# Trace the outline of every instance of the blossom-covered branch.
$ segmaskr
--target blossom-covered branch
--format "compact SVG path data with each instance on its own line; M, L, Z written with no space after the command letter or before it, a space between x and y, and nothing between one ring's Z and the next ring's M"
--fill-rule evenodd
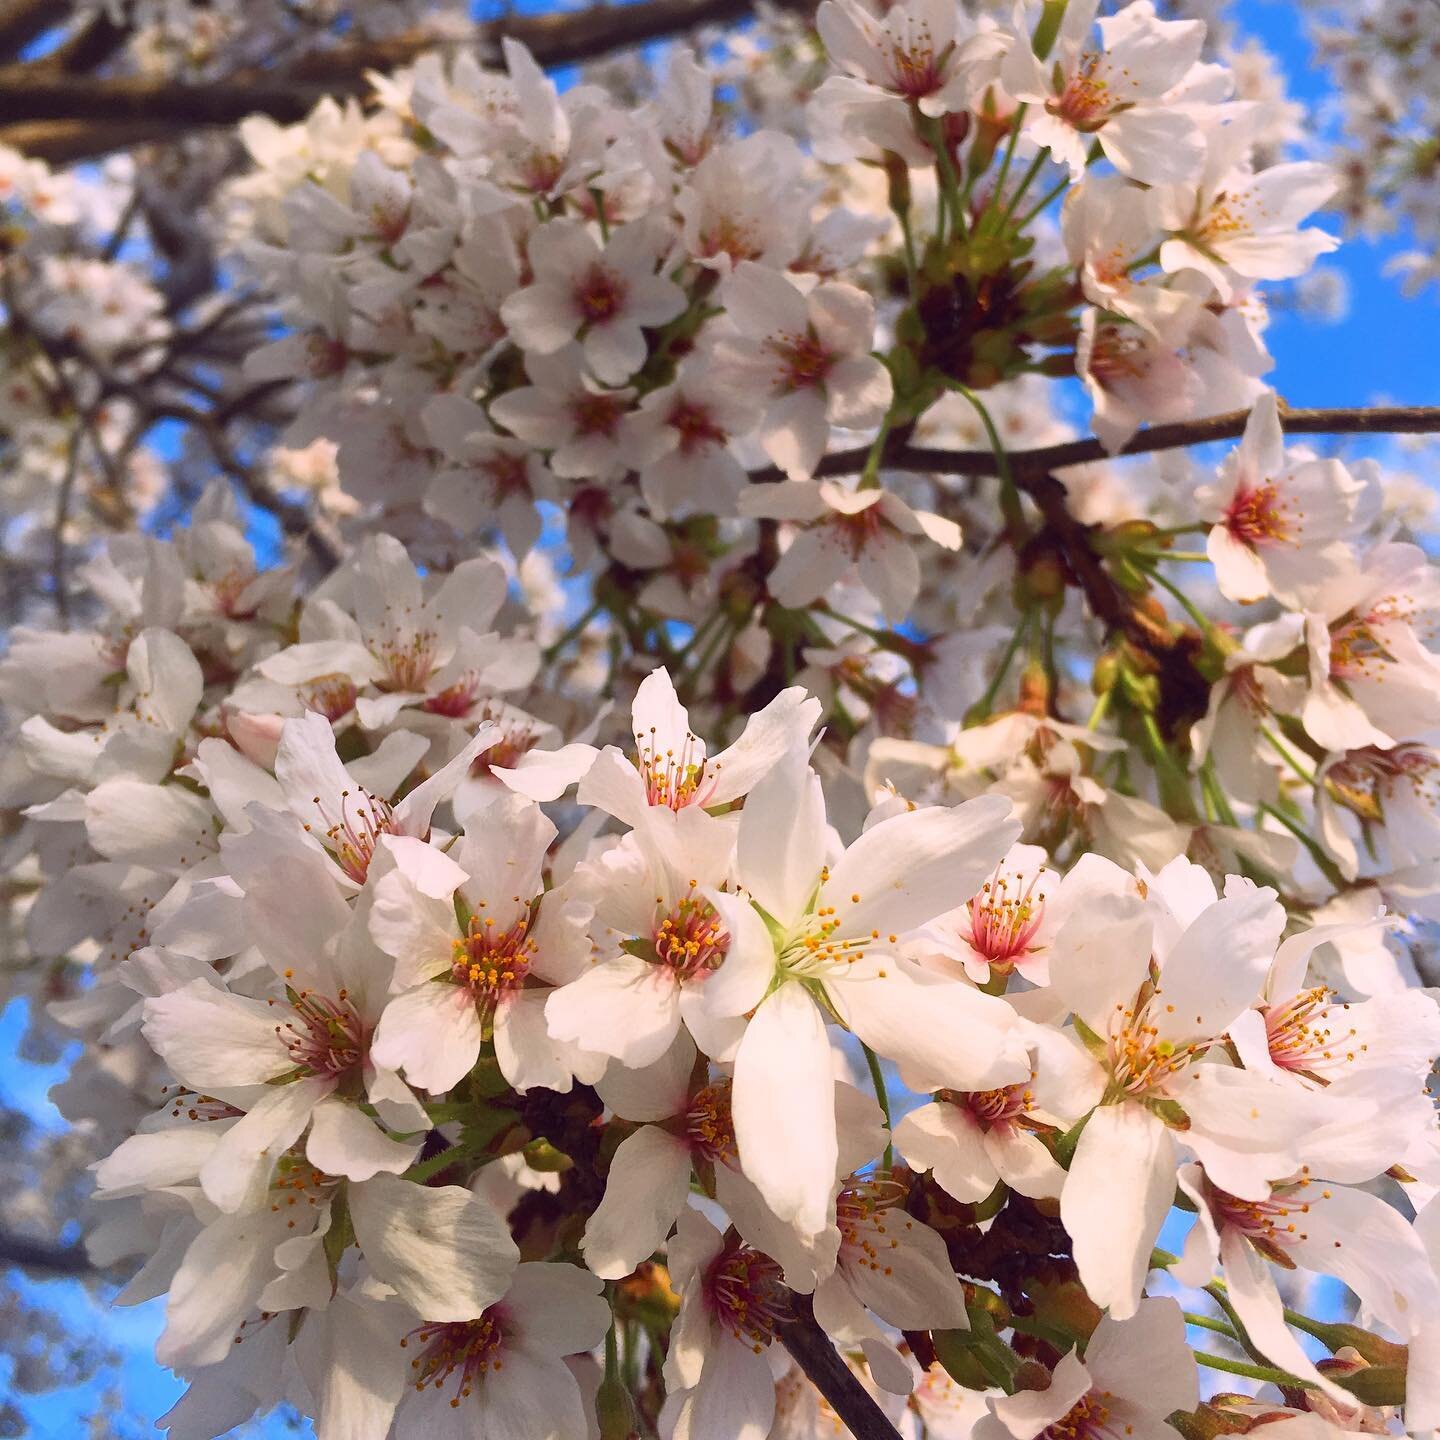
M31 1215L84 1212L87 1256L133 1300L164 1297L157 1356L187 1387L163 1426L200 1440L289 1402L328 1440L812 1440L1091 1440L1430 1432L1440 1425L1440 1131L1429 1094L1440 1024L1420 937L1440 911L1440 583L1423 446L1309 449L1303 435L1435 432L1437 409L1290 410L1272 387L1266 318L1339 242L1317 223L1338 177L1291 150L1286 108L1179 6L1041 0L974 13L951 0L756 10L753 29L550 75L543 61L739 13L739 1L679 0L496 23L497 53L477 47L466 5L144 1L78 18L5 96L25 124L120 124L175 126L146 162L64 170L0 149L0 473L14 573L29 577L0 668L7 981L28 1003L27 1053L74 1059L50 1096L73 1128L37 1144ZM391 70L354 80L361 53Z

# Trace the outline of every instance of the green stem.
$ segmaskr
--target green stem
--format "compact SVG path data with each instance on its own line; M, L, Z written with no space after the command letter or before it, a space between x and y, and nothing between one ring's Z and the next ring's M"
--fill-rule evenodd
M1204 551L1185 551L1163 548L1147 549L1138 552L1148 559L1155 560L1168 560L1180 562L1201 563L1209 563L1211 557Z
M1216 628L1211 620L1202 613L1194 603L1179 587L1162 575L1150 564L1146 564L1145 568L1147 576L1172 595L1206 636L1211 637L1216 634Z
M963 235L965 228L959 182L950 146L945 134L943 117L927 117L924 129L926 138L935 152L940 183L940 198L942 203L937 216L939 234L936 239L943 237L945 207L949 209L954 233Z
M1223 824L1231 828L1238 828L1238 823L1228 798L1214 771L1213 763L1208 756L1200 771L1202 787L1213 805L1218 819Z
M915 246L913 229L908 209L895 211L901 230L909 286L908 293L913 297L916 291L916 282L918 271L918 260Z
M879 1059L870 1047L861 1042L869 1069L876 1098L882 1112L887 1132L892 1128L891 1111L887 1089ZM887 1142L882 1162L887 1173L892 1170L894 1161L892 1144Z
M1023 101L1017 108L1013 118L1009 137L992 193L991 204L998 206L1005 182L1011 168L1023 123L1023 119L1028 107Z
M1305 846L1318 867L1336 890L1344 890L1345 882L1338 869L1311 835L1306 832L1300 822L1287 815L1276 806L1263 802L1258 808L1277 820Z
M591 187L589 192L596 209L596 216L601 233L602 242L608 243L610 236L609 224L605 211L606 199L604 193L597 188Z
M977 413L987 434L1001 482L1001 506L1012 541L1021 542L1026 538L1028 529L1009 462L1008 454L986 406L969 387L953 379L946 382L948 386L964 396Z
M1261 733L1276 752L1295 773L1309 786L1314 786L1316 782L1315 773L1303 765L1289 748L1269 726L1260 726Z
M1096 730L1108 711L1114 691L1113 687L1106 690L1098 697L1086 722L1086 728L1092 731Z
M1137 711L1151 756L1152 767L1155 771L1163 807L1179 819L1190 820L1196 819L1193 794L1188 773L1171 752L1160 731L1154 712L1147 710Z
M1228 1325L1220 1320L1193 1312L1184 1311L1184 1318L1187 1324L1223 1335L1228 1338L1234 1340L1238 1338Z
M612 1383L619 1383L618 1340L616 1322L612 1308L611 1323L605 1336L605 1379Z
M567 628L556 641L544 649L541 656L546 664L551 663L565 647L581 634L603 607L599 599L593 601L580 617Z
M1306 1382L1281 1370L1266 1366L1251 1364L1204 1352L1195 1351L1195 1360L1200 1364L1212 1369L1290 1388L1306 1388Z
M1067 174L1028 211L1016 221L1016 228L1022 231L1041 213L1068 188L1070 181Z
M1047 147L1042 147L1032 161L1015 192L1007 203L1000 217L1000 224L1002 228L1008 223L1020 201L1027 192L1043 166L1049 152Z
M1014 658L1031 624L1033 612L1026 610L1003 652L995 673L984 694L970 712L978 719L989 715Z
M894 423L894 413L893 408L885 415L868 454L857 488L862 489L879 488L878 473L887 441Z

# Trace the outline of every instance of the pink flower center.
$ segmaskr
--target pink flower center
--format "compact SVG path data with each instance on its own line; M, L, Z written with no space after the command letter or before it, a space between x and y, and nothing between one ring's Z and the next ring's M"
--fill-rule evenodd
M771 1343L778 1325L789 1316L780 1267L772 1259L745 1245L724 1250L711 1265L705 1279L705 1292L720 1324L730 1330L735 1339L748 1343L758 1355Z
M689 455L709 446L726 444L727 434L714 421L705 407L689 399L681 398L672 406L665 423L677 431L679 436L679 449L682 454Z
M492 1010L504 996L523 988L537 946L529 934L530 917L527 913L505 930L499 930L493 918L475 914L470 917L465 935L453 941L452 979L467 988L482 1007Z
M323 715L333 723L353 710L358 696L358 690L353 680L346 676L338 674L321 678L310 685L303 698L307 708Z
M437 634L429 630L417 630L411 635L394 637L386 642L375 656L385 668L386 674L378 683L380 689L391 692L422 691L426 681L435 668Z
M1108 64L1102 55L1086 53L1069 79L1059 97L1046 102L1048 112L1081 131L1097 129L1111 113L1114 103L1107 77Z
M652 726L648 738L636 731L637 765L645 784L648 803L653 806L663 806L678 811L692 804L703 804L706 796L714 791L717 767L707 762L701 744L693 734L687 733L677 756L674 748L658 749L657 729Z
M364 884L380 835L394 832L394 811L389 803L359 788L356 796L348 789L341 792L339 818L325 827L323 839L337 863L347 876L359 884ZM315 796L311 802L321 809L321 797ZM304 829L313 833L312 827L307 824Z
M474 669L468 669L450 685L430 696L423 702L421 708L428 713L454 718L465 717L475 705L479 691L479 675Z
M1278 1005L1264 1008L1264 1017L1271 1058L1277 1066L1288 1071L1306 1073L1317 1079L1323 1078L1318 1072L1339 1067L1354 1060L1358 1051L1367 1047L1355 1044L1357 1029L1337 1022L1336 1010L1348 1011L1348 1004L1336 1006L1330 1003L1335 992L1324 986L1301 992Z
M781 388L787 391L820 388L838 358L829 352L813 331L807 329L806 333L785 335L766 342L779 363Z
M491 483L494 495L498 499L517 495L527 497L530 493L529 471L526 458L519 454L497 453L484 462L483 468Z
M1349 752L1326 772L1326 787L1337 800L1365 820L1379 822L1385 819L1385 803L1400 786L1409 784L1418 802L1432 808L1440 807L1440 785L1437 781L1440 760L1435 751L1425 746L1401 745L1387 752L1370 747Z
M503 1369L504 1315L499 1306L490 1306L479 1318L468 1321L435 1323L419 1326L400 1341L401 1348L408 1348L411 1339L423 1347L420 1354L411 1361L415 1390L422 1391L429 1387L441 1388L454 1379L455 1390L449 1402L451 1408L458 1408L462 1401L473 1394L475 1385L482 1381L486 1372Z
M1026 1084L1017 1084L989 1090L972 1092L944 1092L946 1098L968 1111L985 1130L1008 1126L1027 1117L1034 1102L1034 1094Z
M571 417L577 433L582 436L599 435L612 438L616 431L624 411L623 403L611 395L587 393L573 397L571 404Z
M1105 1402L1107 1397L1093 1390L1084 1396L1063 1416L1044 1429L1036 1440L1125 1440L1132 1427L1117 1425L1111 1421L1110 1408Z
M628 290L623 279L605 266L596 263L588 269L575 288L574 301L585 324L602 324L614 318L623 308Z
M717 911L703 896L692 894L685 897L657 923L652 936L656 957L685 981L697 979L719 968L728 952L731 938Z
M1038 874L1026 878L1018 874L1008 875L999 867L967 906L971 924L970 943L974 950L993 967L1007 972L1028 954L1043 922L1046 900Z
M738 1167L738 1150L735 1138L731 1107L731 1085L727 1078L700 1089L692 1098L685 1119L686 1137L695 1155L702 1160L734 1168Z
M1274 482L1239 490L1225 513L1224 523L1238 541L1253 548L1276 544L1296 544L1299 526L1303 519L1292 500L1282 496Z
M905 44L893 37L888 38L888 68L893 80L893 87L900 95L913 100L922 98L937 91L943 82L941 56L937 55L934 39L928 26L923 23L914 28Z
M1238 1230L1259 1250L1277 1263L1293 1268L1293 1262L1283 1253L1289 1248L1310 1238L1301 1226L1312 1205L1306 1194L1309 1182L1302 1180L1296 1184L1278 1189L1265 1201L1245 1200L1207 1184L1207 1196L1218 1227ZM1331 1191L1322 1189L1320 1199L1330 1199Z
M341 1079L354 1072L363 1061L368 1041L368 1030L344 988L334 1000L309 991L293 991L287 986L293 1017L275 1028L297 1068L305 1076Z

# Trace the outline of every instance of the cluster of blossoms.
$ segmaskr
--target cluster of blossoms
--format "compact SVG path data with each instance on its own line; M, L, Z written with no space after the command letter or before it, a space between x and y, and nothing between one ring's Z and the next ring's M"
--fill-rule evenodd
M148 512L163 492L164 478L154 454L131 435L134 406L102 395L93 375L97 365L130 383L144 378L168 332L164 301L142 269L103 253L99 237L113 233L133 183L129 165L117 161L102 174L81 179L0 145L0 435L0 501L13 528L7 548L18 562L47 545L60 491L70 494L61 524L68 540L123 526Z
M1342 6L1308 0L1315 13L1311 27L1314 42L1339 91L1336 120L1342 136L1338 170L1343 182L1337 204L1352 224L1372 235L1388 232L1405 223L1417 247L1391 262L1414 290L1440 279L1435 253L1440 234L1436 216L1440 189L1440 87L1437 77L1440 43L1431 8L1421 0L1371 0Z
M1265 283L1297 278L1335 242L1305 220L1335 189L1325 167L1266 156L1274 118L1202 54L1204 27L1138 1L1097 21L1095 0L1027 5L977 23L952 0L910 0L878 16L852 0L823 0L801 142L778 128L730 133L710 70L684 48L638 107L589 82L560 92L522 45L505 42L506 73L430 59L379 83L374 105L323 103L302 126L243 125L254 166L226 196L237 261L286 300L289 332L253 346L249 380L297 394L286 446L333 446L349 551L321 580L257 561L231 488L216 481L171 539L126 535L84 568L97 615L89 628L16 628L0 673L12 736L0 772L38 1004L87 1045L54 1100L97 1144L91 1257L132 1271L122 1302L166 1298L158 1355L189 1387L163 1422L175 1440L208 1440L283 1401L313 1417L320 1439L751 1440L835 1434L837 1387L805 1362L816 1339L837 1345L851 1391L908 1437L1047 1440L1440 1429L1440 1133L1427 1091L1440 1020L1403 941L1440 913L1440 573L1411 535L1425 508L1379 468L1288 445L1263 343ZM1048 382L1072 376L1088 390L1102 458L1150 423L1248 411L1240 444L1215 465L1057 457ZM1339 1281L1360 1305L1353 1324L1304 1314L1293 1272Z

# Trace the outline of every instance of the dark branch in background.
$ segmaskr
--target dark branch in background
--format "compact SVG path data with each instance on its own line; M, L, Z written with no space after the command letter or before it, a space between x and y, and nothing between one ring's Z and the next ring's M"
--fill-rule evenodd
M1250 412L1241 410L1197 420L1153 426L1138 432L1114 457L1093 437L1039 448L1007 452L1010 471L1020 487L1055 470L1084 463L1185 447L1242 436ZM1280 422L1286 434L1415 434L1440 433L1440 406L1381 406L1373 407L1322 409L1280 409ZM993 450L968 451L897 443L884 451L884 469L975 476L996 476L1001 472ZM831 476L862 472L871 447L862 446L825 455L816 475ZM778 481L784 477L775 467L769 467L749 473L752 482Z
M802 1295L791 1295L792 1318L778 1325L777 1334L788 1353L830 1405L855 1440L900 1440L898 1433L879 1406L863 1387L854 1373L837 1352L828 1336L815 1320L810 1298Z
M94 1273L94 1269L82 1245L42 1240L7 1231L0 1231L0 1268L17 1267L30 1271L53 1275L77 1276Z
M67 0L10 0L0 6L0 60L9 61L17 58L29 44L66 19L71 9Z
M429 35L406 35L388 40L354 42L311 54L281 69L252 69L202 85L141 76L98 78L61 72L44 62L0 67L0 142L55 162L104 153L147 141L172 139L196 126L227 126L258 112L287 123L302 120L323 95L352 96L367 91L366 70L392 69L447 44ZM755 0L640 0L627 5L593 5L579 11L508 17L477 28L465 45L497 56L502 36L524 41L544 67L575 63L701 26L732 23L752 13ZM90 48L103 57L105 45L98 39Z

